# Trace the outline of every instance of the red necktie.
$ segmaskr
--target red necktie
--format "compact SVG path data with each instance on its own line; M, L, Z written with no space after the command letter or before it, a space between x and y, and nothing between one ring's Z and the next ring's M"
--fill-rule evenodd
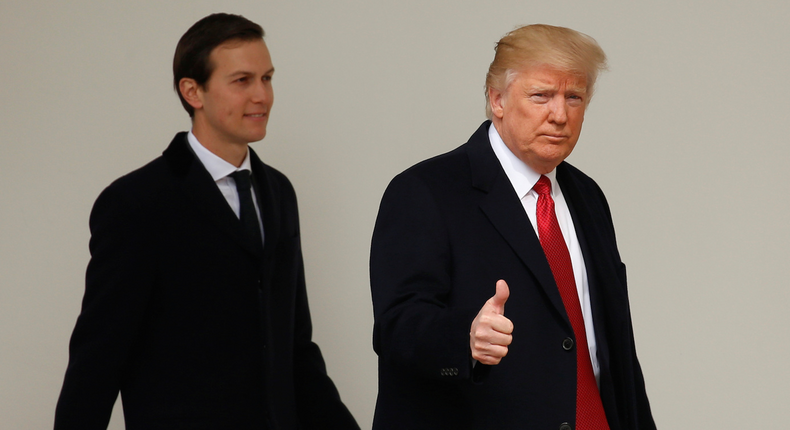
M558 223L551 194L551 182L546 176L542 176L533 188L538 193L537 208L537 221L539 238L559 290L564 305L572 326L576 340L577 362L576 430L608 430L609 428L594 375L588 348L586 332L569 252Z

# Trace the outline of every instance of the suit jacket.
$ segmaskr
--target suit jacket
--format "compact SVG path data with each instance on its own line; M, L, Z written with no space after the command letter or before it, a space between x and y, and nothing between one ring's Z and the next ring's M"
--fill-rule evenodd
M244 235L244 229L205 168L188 147L186 133L179 133L160 158L114 182L99 195L90 217L92 258L87 269L85 297L70 343L70 358L56 412L55 429L105 429L117 394L121 393L127 429L359 429L329 378L318 346L311 341L311 323L305 287L296 198L293 188L285 176L262 162L251 149L250 154L264 228L265 247L256 246Z
M543 250L519 199L490 146L487 132L490 122L485 122L464 145L450 152L415 165L393 179L383 197L372 240L370 267L375 320L374 347L379 357L379 391L373 429L557 429L565 422L575 427L576 379L576 351L563 349L563 340L575 337ZM655 429L635 349L626 286L625 267L619 258L611 216L605 197L594 181L564 161L557 168L557 178L568 203L587 267L599 360L602 401L612 430ZM504 278L511 289L504 313L514 324L513 340L506 357L497 366L472 365L469 342L470 325L482 306L495 293L495 282Z

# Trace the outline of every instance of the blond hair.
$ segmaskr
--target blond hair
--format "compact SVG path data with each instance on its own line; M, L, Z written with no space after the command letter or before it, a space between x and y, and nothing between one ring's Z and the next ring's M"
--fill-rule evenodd
M587 83L587 103L591 99L598 73L606 69L606 55L596 41L590 36L568 28L539 24L518 27L502 37L495 47L495 57L490 66L486 77L485 90L487 118L492 119L492 113L489 101L488 90L492 88L504 92L517 75L530 67L545 66L584 77Z

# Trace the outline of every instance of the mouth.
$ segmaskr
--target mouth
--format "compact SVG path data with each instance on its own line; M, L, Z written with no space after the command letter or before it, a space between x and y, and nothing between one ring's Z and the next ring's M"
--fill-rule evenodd
M249 114L244 114L244 118L249 119L254 122L261 122L266 121L268 117L268 113L251 113Z

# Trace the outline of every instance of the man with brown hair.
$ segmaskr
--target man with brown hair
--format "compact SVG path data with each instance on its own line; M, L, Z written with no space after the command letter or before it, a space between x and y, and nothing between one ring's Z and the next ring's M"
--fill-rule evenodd
M295 192L285 176L261 161L247 144L264 138L273 100L272 79L274 68L260 26L240 16L216 13L197 22L181 37L173 60L174 86L192 121L192 131L177 134L161 157L114 182L99 195L91 215L91 259L87 272L83 306L70 343L70 358L56 412L55 430L106 429L117 394L121 393L127 430L164 430L359 429L328 376L319 347L311 340L311 320L306 296Z
M618 253L612 219L604 195L594 181L564 161L576 144L599 71L605 68L605 54L593 39L572 29L534 24L514 30L499 41L486 81L487 121L459 148L411 167L392 180L382 200L372 242L370 269L375 321L374 347L379 356L379 393L373 429L474 429L647 430L655 428L636 354L627 295L625 269Z

